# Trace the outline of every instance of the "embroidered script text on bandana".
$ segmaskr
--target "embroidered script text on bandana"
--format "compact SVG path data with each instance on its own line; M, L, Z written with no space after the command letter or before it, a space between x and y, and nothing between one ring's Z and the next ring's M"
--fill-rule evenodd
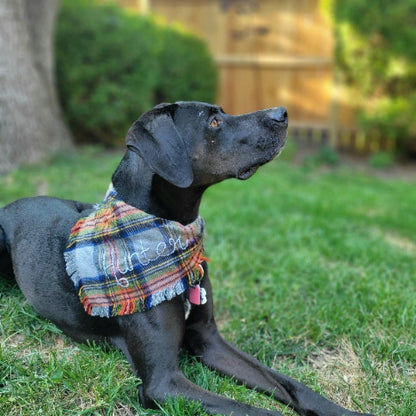
M88 216L79 220L71 230L67 248L64 254L68 273L74 283L86 312L93 316L108 317L143 312L160 303L184 292L189 288L199 283L203 275L201 263L206 260L203 251L204 222L200 216L195 221L185 226L177 222L155 217L125 203L119 198L114 188L111 186L103 202Z

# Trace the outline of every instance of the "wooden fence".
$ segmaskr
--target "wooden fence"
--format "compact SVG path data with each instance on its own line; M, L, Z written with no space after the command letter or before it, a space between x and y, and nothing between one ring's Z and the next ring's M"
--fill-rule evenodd
M334 40L331 24L321 13L318 0L117 0L122 5L143 13L153 13L161 16L169 23L179 23L206 41L219 67L220 79L218 102L228 113L237 114L280 105L284 105L288 110L292 135L309 138L341 148L367 151L377 149L378 143L370 145L356 131L354 114L343 94L336 93L333 82L333 56Z

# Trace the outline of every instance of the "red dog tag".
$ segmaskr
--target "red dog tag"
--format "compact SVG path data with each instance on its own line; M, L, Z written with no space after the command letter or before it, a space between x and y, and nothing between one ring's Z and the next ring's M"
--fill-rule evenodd
M200 305L201 303L201 297L200 286L198 285L194 286L191 286L189 289L189 300L192 304L196 305Z

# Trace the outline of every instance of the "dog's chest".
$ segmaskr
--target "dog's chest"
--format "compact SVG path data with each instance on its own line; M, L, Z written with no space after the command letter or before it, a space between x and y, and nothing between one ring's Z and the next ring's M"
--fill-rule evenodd
M67 270L73 281L86 311L93 316L108 317L143 312L160 303L186 292L191 303L198 304L205 301L204 291L200 288L199 283L203 276L202 264L205 260L203 246L204 223L201 218L185 226L175 222L155 217L126 204L118 198L113 189L94 212L78 221L72 229L65 255Z

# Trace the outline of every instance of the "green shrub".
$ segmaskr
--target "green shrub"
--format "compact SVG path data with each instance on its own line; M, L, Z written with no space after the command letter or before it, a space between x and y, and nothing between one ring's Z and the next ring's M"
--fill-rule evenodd
M162 48L159 55L159 67L160 71L156 93L156 99L159 103L163 101L172 102L183 100L213 102L216 96L217 78L217 70L206 45L193 35L178 31L170 27L166 27L160 32L162 40Z
M391 152L381 151L383 152L378 152L371 155L369 158L368 162L371 167L378 169L382 169L389 168L393 166L395 161L394 154Z
M128 16L115 6L99 6L83 0L66 0L62 4L56 32L56 60L58 88L64 112L75 137L79 141L92 142L101 141L108 144L123 136L131 121L138 117L139 113L152 105L152 93L156 85L158 36L155 28L147 20Z
M313 168L317 166L321 166L325 165L330 166L337 166L340 162L338 153L334 149L327 145L324 145L313 155L306 157L303 162L304 166L308 168Z
M121 143L130 124L143 112L162 101L190 100L215 101L217 73L216 69L204 43L199 39L174 29L156 24L152 19L128 13L115 5L103 4L87 0L63 0L56 28L56 65L58 89L64 113L77 142L99 142L108 145L115 145Z
M332 11L335 22L336 45L335 52L337 74L341 81L351 88L354 104L359 110L358 123L368 137L373 135L395 141L397 150L408 154L416 145L416 123L414 117L416 110L416 50L413 46L416 41L414 18L416 11L416 1L378 0L371 1L353 0L348 1L334 0L324 0L323 4Z

